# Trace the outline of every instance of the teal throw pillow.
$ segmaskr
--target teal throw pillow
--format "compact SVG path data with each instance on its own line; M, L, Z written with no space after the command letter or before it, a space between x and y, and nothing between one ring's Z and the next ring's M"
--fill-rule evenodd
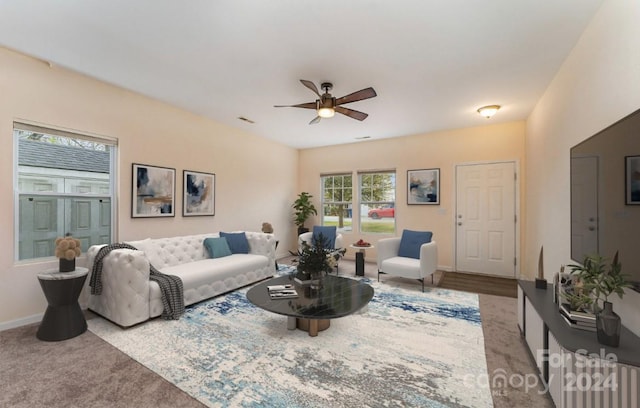
M232 233L220 232L220 237L226 238L228 244L230 249L233 254L249 254L249 246L248 241L244 232L236 233Z
M420 248L422 244L431 242L433 233L429 231L421 231L403 230L398 253L398 256L419 259L420 257Z
M208 253L210 258L218 258L228 256L232 254L228 244L226 238L220 237L213 238L206 238L204 241L204 245Z
M312 244L314 244L321 234L327 244L329 249L335 249L336 232L337 230L336 226L314 226L313 229L312 240Z

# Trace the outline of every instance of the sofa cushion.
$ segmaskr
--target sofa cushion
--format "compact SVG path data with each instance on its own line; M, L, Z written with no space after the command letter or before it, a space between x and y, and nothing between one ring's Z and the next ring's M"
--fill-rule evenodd
M420 279L420 260L407 257L402 257L398 256L385 259L381 262L380 269L382 271L393 271L393 276L415 279Z
M206 291L208 286L217 286L217 293L221 293L221 290L227 291L252 283L248 279L251 274L247 271L255 271L270 265L269 259L263 255L243 254L234 254L229 256L215 259L206 259L199 261L164 268L160 270L163 273L180 277L183 283L185 295L185 304L193 303L193 298L197 297L197 291L201 292ZM189 293L194 290L196 293Z
M244 232L232 233L221 232L218 234L222 237L226 238L227 242L232 254L249 254L249 246L248 241Z
M313 233L311 242L314 246L317 238L318 239L321 234L325 240L328 241L329 249L335 249L336 231L336 226L313 226Z
M232 253L230 249L226 237L216 237L214 238L206 238L203 243L208 253L210 258L218 258L231 255Z
M432 235L433 235L431 231L414 231L404 229L402 235L398 252L398 256L419 259L420 257L420 248L422 244L431 242Z

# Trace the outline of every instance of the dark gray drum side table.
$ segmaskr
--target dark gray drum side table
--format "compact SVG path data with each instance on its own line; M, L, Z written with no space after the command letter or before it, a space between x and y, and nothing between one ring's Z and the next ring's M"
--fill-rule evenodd
M37 275L48 304L44 316L36 335L38 339L46 341L59 341L69 339L84 333L87 329L87 324L82 311L79 305L78 300L88 273L88 268L77 268L72 272L60 272L56 270L47 271Z

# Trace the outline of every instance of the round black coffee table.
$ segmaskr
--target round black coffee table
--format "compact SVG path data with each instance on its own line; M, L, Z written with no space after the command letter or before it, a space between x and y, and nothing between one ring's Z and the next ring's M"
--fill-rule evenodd
M330 320L351 314L361 309L372 299L374 291L371 286L358 280L330 275L325 276L321 288L317 289L295 283L293 275L285 275L262 282L251 288L247 293L248 300L255 305L270 312L288 316L288 329L292 330L297 328L303 330L308 331L310 336L317 336L318 332L327 329L330 325ZM294 298L272 298L267 287L276 285L291 285L298 295Z

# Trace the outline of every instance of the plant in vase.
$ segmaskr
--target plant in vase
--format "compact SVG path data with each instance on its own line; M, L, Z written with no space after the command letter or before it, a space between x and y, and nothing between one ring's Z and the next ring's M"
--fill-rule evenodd
M312 240L312 244L302 241L301 248L298 252L297 267L298 272L308 276L312 280L321 280L324 275L332 271L336 266L338 261L345 253L347 249L333 249L329 248L329 239L320 233L315 240Z
M572 274L578 276L583 285L585 291L593 296L594 312L596 316L596 324L598 340L601 344L618 347L620 338L621 324L620 318L612 309L612 304L609 300L609 296L615 293L622 299L625 288L631 286L623 274L617 251L610 265L607 259L599 255L593 255L587 256L581 265L569 265ZM602 301L602 308L600 305L598 301Z
M294 209L294 222L298 228L298 235L308 231L308 229L304 227L304 224L308 218L312 215L317 215L317 211L311 200L313 196L306 192L300 192L297 198L294 202L292 206Z
M75 260L81 253L81 244L79 240L69 236L59 237L55 240L56 249L55 247L55 255L59 260L59 272L70 272L75 270Z

